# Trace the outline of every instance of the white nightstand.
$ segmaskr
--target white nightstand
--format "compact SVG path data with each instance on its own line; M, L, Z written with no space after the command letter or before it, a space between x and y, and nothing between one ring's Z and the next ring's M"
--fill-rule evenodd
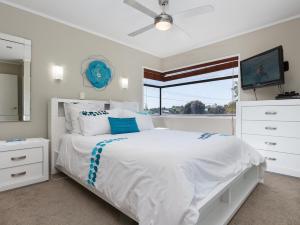
M39 138L32 138L25 141L15 142L10 142L0 141L0 191L3 191L23 186L45 181L49 179L49 162L48 158L49 156L48 149L49 141L45 139Z

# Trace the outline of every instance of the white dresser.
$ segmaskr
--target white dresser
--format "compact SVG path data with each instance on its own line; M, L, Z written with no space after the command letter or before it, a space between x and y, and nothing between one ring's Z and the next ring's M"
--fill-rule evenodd
M0 141L0 191L7 190L48 180L49 176L48 149L49 141L45 139L39 138L34 139L27 139L26 141L14 142L10 142Z
M267 159L267 171L293 176L300 177L300 100L270 100L268 101L247 101L239 102L237 108L237 135L261 153Z

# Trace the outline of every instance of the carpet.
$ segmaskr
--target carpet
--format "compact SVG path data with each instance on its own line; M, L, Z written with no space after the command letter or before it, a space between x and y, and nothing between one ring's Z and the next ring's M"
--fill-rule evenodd
M0 193L0 225L138 225L132 220L67 177L55 177L51 181ZM300 225L300 179L276 174L266 173L264 184L259 184L231 221L229 225Z

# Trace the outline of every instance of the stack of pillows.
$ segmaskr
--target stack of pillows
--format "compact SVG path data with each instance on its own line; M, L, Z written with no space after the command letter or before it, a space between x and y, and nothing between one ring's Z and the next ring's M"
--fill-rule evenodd
M119 105L123 103L109 104L114 109L108 110L104 110L104 103L64 103L65 116L66 124L65 122L66 130L70 133L74 133L81 134L85 136L92 136L106 134L118 134L138 132L146 130L154 129L154 127L151 116L147 114L143 113L136 112L137 107L126 104L127 108L125 105Z

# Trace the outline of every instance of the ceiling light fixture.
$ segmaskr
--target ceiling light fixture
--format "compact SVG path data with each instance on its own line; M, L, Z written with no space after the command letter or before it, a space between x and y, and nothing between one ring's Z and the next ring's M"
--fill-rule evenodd
M134 37L154 28L158 30L164 31L168 30L172 27L173 23L173 17L169 14L167 14L168 10L169 2L171 0L158 0L158 3L162 11L162 13L158 14L150 9L144 6L144 5L138 2L141 0L123 0L124 3L138 11L154 19L154 23L152 23L137 30L128 34L128 36L133 37ZM183 16L186 17L193 17L199 15L201 15L214 11L214 7L211 5L204 5L197 7L184 11L178 12L174 14L175 20L179 17L179 18ZM182 31L185 33L186 32L175 24L173 25L176 26ZM189 34L185 35L189 36Z
M172 26L173 24L173 20L172 16L169 15L165 13L162 13L156 17L155 20L155 25L156 29L163 31L169 30Z

